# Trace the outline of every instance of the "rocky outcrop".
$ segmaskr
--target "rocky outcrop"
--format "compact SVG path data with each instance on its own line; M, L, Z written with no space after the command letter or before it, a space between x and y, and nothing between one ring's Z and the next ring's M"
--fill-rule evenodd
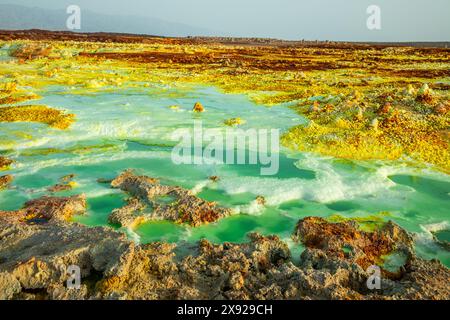
M299 240L306 246L306 250L302 253L299 266L303 270L321 274L333 281L340 278L341 288L333 292L329 291L327 297L332 298L343 298L347 297L365 299L448 299L450 295L450 289L447 284L450 277L450 271L437 260L427 261L418 258L414 251L414 245L412 236L393 222L388 222L373 232L360 231L358 224L354 221L348 221L337 223L331 223L319 217L309 217L299 221L294 234L294 239ZM406 258L404 263L396 273L386 269L383 264L386 256L401 252ZM379 267L381 272L381 288L377 290L369 290L365 280L369 278L368 268L375 265Z
M201 113L205 111L205 109L201 103L200 102L196 102L193 108L193 111L197 113Z
M85 199L83 195L65 198L42 198L28 202L24 209L14 212L0 212L0 299L71 299L88 297L91 282L95 283L97 275L103 276L122 275L128 267L127 257L134 249L134 244L126 239L125 235L116 232L108 228L90 228L66 221L71 215L84 213L85 207ZM79 266L83 283L79 290L65 288L69 276L67 269L73 265ZM27 215L34 215L36 211L41 220L32 220L26 219Z
M410 259L413 255L413 239L411 235L392 222L385 223L380 229L373 232L367 232L360 230L358 224L354 221L347 221L336 223L331 223L324 219L319 217L310 217L301 220L298 224L295 231L294 238L301 241L308 248L314 250L320 250L329 259L338 259L345 260L352 264L356 264L365 270L370 266L381 264L383 256L395 252L400 252ZM388 273L387 269L382 271Z
M0 190L1 190L7 187L13 180L14 179L12 175L3 175L5 176L0 176Z
M5 157L0 156L0 170L4 170L8 168L13 162L13 161Z
M119 225L123 227L129 227L133 228L146 221L149 220L148 215L142 214L143 210L145 210L146 206L139 199L135 198L131 198L127 200L128 204L121 208L113 210L108 219L109 223L115 225Z
M83 195L76 195L78 196L66 197L46 197L46 196L26 202L23 209L12 212L8 212L0 211L0 218L11 221L12 223L20 221L29 224L40 224L47 223L50 221L68 221L75 215L84 213L86 206L86 197Z
M130 194L134 199L131 204L113 212L113 220L118 221L115 217L120 216L120 220L132 223L134 217L136 212L135 207L139 207L139 211L143 210L147 206L151 208L151 213L146 214L145 219L160 220L166 220L173 221L177 223L185 223L195 227L204 224L216 221L224 217L231 215L231 209L219 207L215 202L206 201L192 194L190 190L175 186L161 185L158 179L145 176L137 176L133 172L128 170L123 173L111 182L111 186L122 190ZM138 201L142 202L139 204L135 203ZM130 217L125 220L125 216ZM141 220L145 218L140 217Z
M61 192L66 191L72 190L73 188L76 184L73 180L73 178L76 176L73 174L69 174L71 175L68 175L61 177L59 183L55 184L55 185L48 188L47 190L53 193Z
M9 54L13 57L25 60L30 60L35 59L44 58L49 56L52 50L52 47L50 46L34 44L21 44L15 46L10 49Z
M299 222L296 235L307 247L301 256L299 263L294 263L288 245L275 236L264 236L254 233L249 235L249 241L241 244L213 244L206 240L193 244L152 243L144 245L136 245L123 234L110 228L101 227L91 228L59 219L49 219L47 223L31 224L16 217L17 212L2 212L0 216L0 299L446 299L450 298L450 291L448 287L449 270L437 261L427 261L417 258L413 251L400 278L392 279L382 276L380 290L369 290L366 284L369 274L359 265L360 259L339 254L334 250L342 243L351 244L360 255L377 256L372 246L375 237L395 239L409 248L409 237L407 233L392 223L385 226L378 236L361 233L353 223L335 224L309 217ZM69 198L52 199L49 205L41 206L45 216L63 217L76 200ZM81 283L78 289L66 285L69 278L68 269L73 266L79 267Z

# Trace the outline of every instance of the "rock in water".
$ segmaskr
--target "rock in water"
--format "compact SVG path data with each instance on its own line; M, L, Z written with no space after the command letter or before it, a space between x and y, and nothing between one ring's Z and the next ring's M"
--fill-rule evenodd
M0 170L4 170L8 168L13 162L13 161L7 158L0 156Z
M232 118L224 121L224 124L232 127L242 125L246 123L246 121L241 119L242 118Z
M3 175L5 176L0 176L0 190L6 188L13 180L14 179L12 175Z
M123 227L129 227L134 228L150 219L151 218L147 215L140 214L147 206L137 198L132 198L127 201L129 203L121 208L113 210L111 214L108 218L109 223L119 225Z
M201 103L200 102L196 102L193 109L194 112L200 113L205 111L205 109Z
M16 220L31 224L36 224L47 223L51 221L68 221L75 215L84 213L86 209L86 199L85 195L75 195L77 196L65 197L46 197L46 196L26 202L24 208L14 212L14 213L0 211L0 216L4 216L10 219Z
M376 264L380 261L382 256L389 254L395 251L403 251L407 256L412 256L413 246L413 241L412 236L395 224L391 222L386 223L381 229L373 232L366 232L358 229L358 224L353 221L348 221L337 223L329 223L325 219L317 217L311 217L300 220L296 228L295 237L303 243L307 248L322 250L328 258L344 259L357 264L365 270L370 266ZM346 253L344 248L348 248L351 253Z
M146 216L145 219L173 221L177 223L186 223L195 227L204 224L216 221L232 214L231 209L219 207L216 203L203 200L192 194L191 191L183 188L163 185L156 179L145 176L137 176L131 171L126 171L112 181L111 186L122 190L129 193L132 197L149 206L153 209L151 213ZM133 202L131 207L126 206L119 211L115 211L113 219L117 222L116 216L121 215L120 220L130 222L133 218L135 212L134 208L143 206ZM130 217L125 219L125 215Z
M57 184L48 188L47 190L53 193L54 193L71 190L76 186L76 182L72 181L75 176L74 174L70 174L60 178L60 183Z

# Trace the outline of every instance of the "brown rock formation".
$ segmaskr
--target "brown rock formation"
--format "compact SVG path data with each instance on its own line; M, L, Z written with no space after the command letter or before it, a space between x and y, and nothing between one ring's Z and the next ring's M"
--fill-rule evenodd
M78 196L66 197L61 198L55 197L46 197L46 196L26 202L24 208L17 211L11 212L0 211L0 218L15 221L21 221L30 224L39 224L46 223L50 221L69 221L74 215L83 213L86 208L86 198L83 194Z
M412 256L413 241L411 236L397 225L391 222L386 223L381 229L373 232L366 232L358 229L358 224L354 221L349 221L338 223L329 223L325 219L318 217L310 217L300 220L296 228L296 231L294 236L310 249L318 249L325 253L329 258L336 259L343 259L357 264L364 269L382 262L382 256L400 250L408 256Z
M376 236L362 233L351 223L333 225L315 218L307 218L299 222L299 227L296 232L310 246L302 253L300 263L294 265L288 246L276 236L249 235L249 242L240 244L225 243L216 245L204 240L196 244L185 244L180 247L174 244L160 243L136 245L121 233L105 227L90 228L55 218L83 212L83 201L79 197L67 198L42 198L27 204L26 208L40 208L43 216L52 218L43 224L30 224L20 218L20 212L0 212L0 299L450 299L448 284L450 271L436 261L425 261L416 257L413 251L401 278L392 280L383 276L380 290L370 291L366 285L368 275L355 259L344 258L334 250L342 241L352 243L356 249L370 257L377 256L378 249L369 250L377 237L386 237L390 239L382 242L387 248L394 239L408 247L410 239L403 230L392 224L388 225ZM69 278L67 271L70 266L79 266L81 281L80 288L71 288L66 285Z
M134 172L127 170L112 181L111 186L122 190L129 193L135 200L131 207L127 206L123 208L120 212L115 211L115 216L133 215L133 207L139 206L140 207L148 205L152 208L152 212L147 215L147 219L160 220L168 220L180 223L186 223L192 226L198 226L207 223L214 222L231 214L231 209L218 207L215 202L209 202L199 198L186 189L180 187L176 187L161 185L157 179L152 178L145 176L137 176L132 173ZM137 205L135 201L140 201L144 204Z
M201 103L200 102L196 102L194 106L193 111L196 112L200 113L205 111L205 109Z
M8 168L13 162L13 161L5 157L0 156L0 170L3 170Z
M125 227L129 227L133 228L144 222L148 220L148 215L140 214L146 207L146 205L142 203L139 199L135 198L128 199L128 204L121 208L113 210L111 214L108 218L109 223L116 225L119 225Z
M0 190L8 186L13 180L14 179L12 175L3 175L5 176L0 176Z

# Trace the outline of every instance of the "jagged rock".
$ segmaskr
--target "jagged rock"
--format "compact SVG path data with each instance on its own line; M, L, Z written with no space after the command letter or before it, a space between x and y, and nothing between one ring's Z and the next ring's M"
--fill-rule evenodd
M372 232L366 232L358 229L358 224L354 221L348 221L337 223L331 223L320 217L310 217L300 220L297 225L294 237L299 240L308 248L321 250L325 255L327 259L338 259L345 260L353 264L357 264L365 270L370 266L378 264L381 260L382 256L398 251L402 252L410 259L413 255L413 239L411 235L392 222L388 222L379 230Z
M108 218L109 223L119 225L123 227L129 227L133 228L144 222L149 219L147 215L136 215L142 212L147 206L140 201L140 200L136 198L132 198L128 200L128 204L121 208L113 210L111 214Z
M1 272L0 275L0 300L7 300L11 299L20 292L22 288L21 287L20 283L14 276L9 273L5 272Z
M71 219L73 215L85 213L86 205L86 199L85 195L78 195L70 197L46 197L46 196L26 202L24 208L14 212L6 212L0 211L0 218L23 221L31 224L34 223L45 223L51 220L60 221L67 221Z
M233 118L225 120L224 123L225 125L233 127L236 126L242 125L246 123L246 121L238 117L239 118Z
M48 198L44 197L27 203L24 209L14 212L0 212L0 297L25 299L30 298L34 299L39 297L68 299L76 298L87 298L86 292L80 291L70 291L63 287L68 278L67 268L72 265L79 266L83 278L99 273L108 276L126 274L130 264L129 256L134 253L134 244L126 239L125 235L116 232L108 228L91 228L66 222L67 217L85 211L85 200L83 195L66 198ZM28 220L20 219L30 211L39 211L41 216L46 218L47 224L30 224ZM34 294L21 292L22 289L34 289Z
M12 175L3 175L5 176L0 176L0 190L8 186L14 179Z
M76 183L72 181L75 176L74 174L69 174L71 175L67 175L60 178L60 183L57 184L48 188L47 190L53 193L72 190L76 184Z
M8 168L13 162L13 161L5 157L0 156L0 170L3 170Z
M220 179L220 177L216 176L211 176L210 175L209 180L213 182L218 182Z
M203 200L194 195L188 190L183 188L163 185L156 179L145 176L137 176L132 173L134 172L127 170L112 181L111 186L122 190L129 193L132 197L136 198L152 207L152 212L148 216L149 219L160 220L168 220L180 223L186 223L194 226L198 226L207 223L214 222L233 213L230 209L218 207L216 203ZM119 215L123 216L126 212L130 215L133 210L126 209L121 211ZM169 203L162 201L163 198L169 199Z
M314 248L308 247L302 254L300 264L294 264L287 244L275 236L264 236L254 233L249 235L249 241L241 244L213 244L204 239L197 244L184 244L152 243L144 245L136 245L119 232L104 227L90 228L80 225L52 219L46 224L33 225L7 217L15 213L2 213L0 219L0 298L11 299L332 299L448 299L450 295L448 286L449 270L437 261L427 261L417 258L413 253L400 279L381 278L381 290L370 291L366 285L368 273L352 259L340 256L334 249L341 241L349 241L364 252L364 244L371 244L375 237L360 232L354 223L329 224L316 218L306 218L300 222L296 234L305 234L307 243L313 240ZM383 228L382 235L405 246L410 247L409 237L402 229L391 223ZM68 279L67 268L72 265L79 265L81 273L81 289L67 288L66 283Z
M201 113L205 111L205 109L201 103L200 102L196 102L193 109L194 112Z

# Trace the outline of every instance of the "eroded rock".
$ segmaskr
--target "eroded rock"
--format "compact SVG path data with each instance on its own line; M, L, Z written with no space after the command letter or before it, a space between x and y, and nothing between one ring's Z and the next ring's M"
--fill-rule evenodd
M331 223L324 219L319 217L310 217L300 220L297 225L294 237L302 242L308 249L318 249L322 251L328 259L341 259L358 265L365 270L370 266L380 264L383 256L398 251L403 252L410 259L413 255L413 239L411 235L393 222L388 222L378 230L371 232L362 231L356 222L351 220L337 223Z
M48 191L54 193L72 190L76 185L76 183L72 180L75 176L74 174L70 174L65 176L64 176L59 179L59 183L55 184L55 185L48 188Z
M231 209L219 207L216 203L203 200L194 195L189 190L175 186L168 186L160 184L158 179L145 176L137 176L133 172L128 170L123 173L111 182L111 187L118 188L128 193L133 197L152 208L152 212L145 218L156 220L166 220L173 221L177 223L186 223L192 226L198 226L207 223L214 222L224 217L231 215ZM115 213L123 218L126 215L132 216L135 211L132 207L125 207L125 209Z
M14 179L12 175L3 175L5 176L0 176L0 190L6 188L13 180Z
M205 111L205 109L201 103L200 102L196 102L193 108L193 111L199 113L201 113Z
M147 206L137 198L132 198L128 200L128 204L121 208L113 210L111 214L108 218L109 223L119 225L123 227L129 227L133 228L144 222L148 220L148 215L142 214L142 212Z
M86 208L86 199L85 195L75 195L77 196L65 197L49 197L45 196L37 199L31 200L25 203L24 208L13 212L6 212L0 211L0 218L7 219L13 221L21 221L29 224L40 223L46 223L52 220L55 221L68 221L75 215L84 213Z
M437 261L427 261L417 258L413 252L400 278L392 279L382 276L380 290L369 290L366 284L369 274L358 264L361 260L343 256L335 250L342 242L349 243L368 256L363 261L372 255L374 237L362 232L351 222L332 224L317 218L308 218L301 220L295 234L308 244L306 250L302 253L300 263L294 263L287 244L275 236L264 236L254 233L249 235L249 241L241 244L216 244L203 240L196 244L184 244L152 243L144 245L136 245L119 232L106 227L91 228L51 218L46 224L31 225L18 219L7 218L12 212L0 214L0 298L9 299L446 299L450 298L450 291L448 287L449 270ZM405 231L391 223L383 228L380 236L395 240L409 248L411 240ZM81 285L79 290L65 286L68 279L67 268L75 265L81 268ZM382 248L390 244L390 239L382 242ZM367 251L366 244L372 249Z
M4 170L8 168L13 162L13 161L5 157L0 156L0 170Z

